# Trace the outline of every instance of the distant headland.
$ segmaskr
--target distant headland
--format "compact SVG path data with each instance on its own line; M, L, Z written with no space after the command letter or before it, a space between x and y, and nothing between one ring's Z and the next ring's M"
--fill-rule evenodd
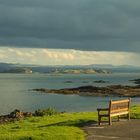
M0 63L0 73L26 73L24 74L38 73L55 74L108 74L112 73L112 71L107 69L101 68L95 68L91 66L64 66L66 65L62 66L42 66L30 65L16 64Z
M130 66L121 65L121 66L106 65L102 64L98 65L97 64L85 65L47 65L43 66L39 65L25 64L20 64L4 63L0 63L0 73L26 73L24 74L31 73L39 73L56 74L103 74L120 73L128 73L132 72L135 73L139 73L140 71L140 67Z

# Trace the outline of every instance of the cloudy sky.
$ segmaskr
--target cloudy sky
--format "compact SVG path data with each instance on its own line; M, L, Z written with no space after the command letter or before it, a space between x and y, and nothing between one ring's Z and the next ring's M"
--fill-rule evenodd
M92 64L92 63L122 65L126 64L133 65L140 65L140 62L138 62L140 51L140 0L0 0L0 62L21 63L29 63L45 65L49 64L53 65L54 64Z

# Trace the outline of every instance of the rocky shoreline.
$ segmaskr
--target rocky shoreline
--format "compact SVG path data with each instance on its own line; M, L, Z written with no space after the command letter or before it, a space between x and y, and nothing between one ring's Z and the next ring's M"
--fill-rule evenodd
M131 81L135 83L135 84L140 86L140 79L132 79L134 80L129 80Z
M7 115L4 115L0 116L0 124L4 124L5 123L18 121L23 119L27 117L31 117L32 115L32 113L30 112L23 112L17 109L14 110L14 111Z
M57 89L53 89L41 88L33 89L33 91L35 91L43 93L56 94L72 95L87 96L96 96L105 97L109 96L126 97L140 97L140 79L132 79L134 80L129 80L135 83L137 85L135 86L117 85L112 85L104 87L89 86L82 86L74 88L69 88ZM98 81L94 81L97 82L103 82L103 83L106 81L100 80Z
M103 87L87 86L83 86L75 88L71 88L57 89L49 89L43 88L33 89L34 91L38 91L43 93L56 94L72 95L89 96L100 96L104 97L109 96L128 97L140 97L140 86L131 86L115 85L110 85L112 86Z
M3 124L13 122L22 120L28 117L32 117L32 116L36 117L49 116L50 116L63 113L66 111L60 112L56 110L56 109L52 107L47 107L49 108L42 109L38 109L33 112L24 112L17 109L16 109L9 114L5 115L1 115L0 118L0 125Z

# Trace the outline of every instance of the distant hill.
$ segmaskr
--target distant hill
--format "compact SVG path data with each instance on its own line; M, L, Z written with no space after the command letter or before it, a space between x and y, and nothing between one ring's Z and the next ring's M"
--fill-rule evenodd
M1 63L0 64L0 73L54 73L71 74L81 74L79 73L87 74L104 73L108 74L113 72L125 72L123 73L130 72L140 72L140 67L136 67L127 65L117 66L107 64L109 65L92 64L94 65L76 65L78 66L73 65L55 66L56 65L48 66L30 65L19 64Z
M13 64L4 63L0 63L0 72L3 72L4 70L8 70L14 67Z
M11 68L13 69L5 70L1 73L18 73L31 74L32 72L32 70L28 68Z
M114 72L121 73L125 73L134 72L138 73L139 72L140 74L140 66L125 65L121 65L115 66L117 65L103 64L94 64L92 65L88 65L88 67L98 69L105 69L109 71L111 70L114 74Z

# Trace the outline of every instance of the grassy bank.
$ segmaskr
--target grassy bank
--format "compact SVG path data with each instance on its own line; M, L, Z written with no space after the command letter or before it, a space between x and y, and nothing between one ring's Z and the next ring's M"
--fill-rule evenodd
M0 125L0 140L84 140L84 138L86 134L80 128L80 126L86 125L88 123L95 123L93 122L97 121L97 113L95 112L83 112L81 113L68 113L60 114L52 116L38 117L31 117L21 121L7 124L3 125ZM131 110L131 117L134 118L140 118L140 106L134 106Z
M95 113L87 113L83 112L85 113L69 113L59 114L54 116L38 117L31 117L21 121L0 126L0 140L7 139L11 140L24 139L30 140L32 139L37 140L35 139L53 140L83 140L85 135L84 133L79 127L88 122L91 122L96 120L97 118L97 114Z
M140 105L135 106L131 107L131 118L134 119L140 119Z

